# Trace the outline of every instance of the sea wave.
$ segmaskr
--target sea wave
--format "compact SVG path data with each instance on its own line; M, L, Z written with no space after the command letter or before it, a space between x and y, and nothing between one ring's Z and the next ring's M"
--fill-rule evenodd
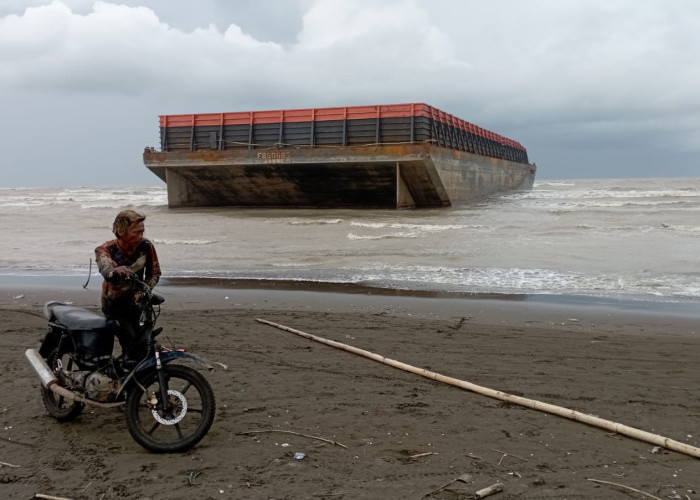
M355 279L364 283L373 283L395 288L440 290L481 293L491 292L508 294L513 293L542 294L574 294L594 296L614 296L627 295L663 297L670 300L674 297L700 298L700 290L691 276L678 274L661 276L651 280L642 274L637 276L590 274L542 268L531 269L517 268L453 268L442 266L385 266L382 265L368 268L356 274Z
M154 239L153 242L160 245L208 245L213 244L218 242L215 240L200 240L196 239L192 240L182 239Z
M678 225L662 223L660 226L661 229L672 231L686 232L695 233L700 232L700 226Z
M546 187L552 187L559 188L563 187L567 188L575 186L576 184L571 182L555 181L535 181L534 185L534 189L539 190Z
M352 233L347 233L347 239L352 240L371 240L394 239L417 238L420 236L415 232L398 232L396 233L392 233L376 235L359 235Z
M137 187L133 188L61 188L57 189L35 188L0 188L0 208L9 208L30 209L55 206L59 207L74 206L80 209L111 208L121 208L125 206L167 206L167 192L165 187Z
M339 224L343 222L343 219L339 218L332 219L313 219L291 220L289 222L290 225L322 225L326 224L331 225Z
M578 189L562 190L558 189L544 190L535 190L525 195L532 199L577 199L581 200L600 199L622 199L656 198L663 199L669 198L673 199L694 198L700 197L700 190L693 188L687 189L683 188L665 189L661 189L657 190L649 189L640 190L636 189L617 189L604 188L600 189Z
M431 224L409 223L383 222L369 222L371 223L354 221L349 224L354 227L373 229L404 229L417 230L429 232L434 232L454 230L479 229L487 229L489 226L479 225L447 224Z

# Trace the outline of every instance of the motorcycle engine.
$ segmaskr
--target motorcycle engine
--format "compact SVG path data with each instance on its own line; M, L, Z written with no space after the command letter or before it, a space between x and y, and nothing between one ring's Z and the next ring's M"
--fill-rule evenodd
M113 400L116 396L118 392L118 381L98 372L92 372L85 380L84 386L87 397L100 402L108 402Z

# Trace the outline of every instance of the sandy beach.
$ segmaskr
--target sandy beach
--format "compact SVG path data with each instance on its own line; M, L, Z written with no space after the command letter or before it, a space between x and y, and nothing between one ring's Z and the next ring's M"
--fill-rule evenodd
M217 397L217 416L211 431L197 447L183 454L155 455L140 448L129 436L121 410L86 410L76 421L63 425L47 416L39 396L39 381L22 354L38 344L46 327L41 308L46 300L64 300L96 310L98 302L97 283L84 290L78 286L3 285L0 289L0 368L2 375L2 432L0 443L0 497L25 500L40 494L73 499L166 499L401 498L470 499L480 489L499 483L504 487L493 499L700 498L700 459L585 424L456 388L306 339L255 321L260 318L489 388L565 407L651 432L696 447L700 445L700 368L700 315L656 307L569 301L420 296L352 290L281 286L228 288L220 286L193 287L174 282L158 289L167 298L159 324L166 329L161 339L229 367L207 373Z

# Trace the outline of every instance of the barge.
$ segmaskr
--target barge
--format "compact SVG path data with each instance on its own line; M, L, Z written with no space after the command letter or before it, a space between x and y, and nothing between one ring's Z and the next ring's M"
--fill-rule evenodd
M177 115L160 115L160 149L146 147L143 156L144 165L166 183L169 207L231 206L246 207L340 208L409 208L450 207L502 192L531 189L536 175L536 166L529 163L526 149L518 142L477 126L423 103Z

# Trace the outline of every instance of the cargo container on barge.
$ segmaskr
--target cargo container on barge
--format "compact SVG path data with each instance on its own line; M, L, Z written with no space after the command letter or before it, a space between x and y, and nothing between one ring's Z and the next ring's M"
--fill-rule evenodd
M467 202L501 192L532 189L536 167L528 162L527 151L520 143L477 126L423 103L404 104L160 116L160 150L146 148L143 156L145 165L167 184L169 207L218 206L320 208L407 208L444 207Z

